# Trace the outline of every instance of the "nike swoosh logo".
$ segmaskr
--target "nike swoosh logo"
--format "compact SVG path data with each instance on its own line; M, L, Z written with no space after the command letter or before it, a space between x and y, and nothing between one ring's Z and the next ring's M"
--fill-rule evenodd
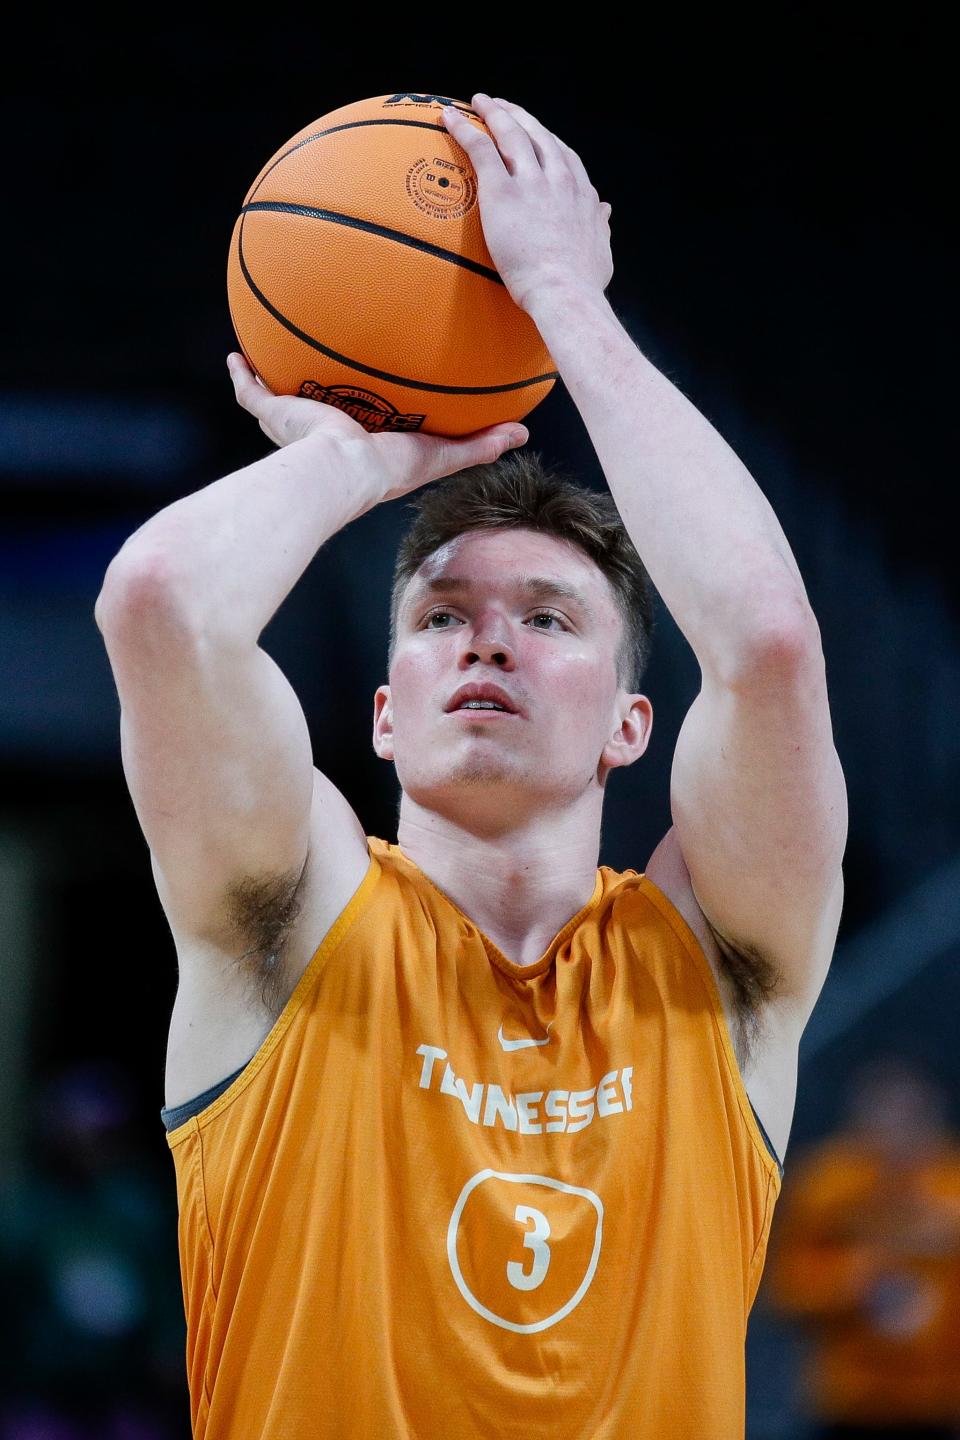
M504 1037L502 1023L498 1032L498 1038L504 1051L511 1051L534 1046L541 1046L551 1042L549 1034L544 1039L524 1038L509 1040ZM545 1027L549 1030L553 1022Z

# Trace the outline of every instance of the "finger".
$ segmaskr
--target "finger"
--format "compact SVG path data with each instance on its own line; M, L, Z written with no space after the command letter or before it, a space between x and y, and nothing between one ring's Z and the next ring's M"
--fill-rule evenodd
M253 367L247 358L245 354L234 352L234 357L246 375L269 395L274 398L275 394L262 377Z
M598 200L599 196L579 155L563 141L558 139L558 143L562 148L570 167L583 190L591 194Z
M492 108L494 114L499 106L528 137L536 152L542 168L549 172L552 168L555 172L559 166L569 171L568 155L574 154L559 139L531 114L522 107L494 96ZM580 176L573 171L579 181Z
M467 154L480 181L491 181L508 172L494 139L472 123L465 114L452 105L441 109L441 118L451 136Z
M533 126L554 142L567 166L584 193L591 194L595 200L599 200L598 193L592 183L584 165L577 152L559 137L548 130L522 107L499 97L495 97L498 104L504 106L526 124Z
M548 155L538 143L535 136L512 115L510 111L481 91L472 97L473 106L495 138L501 154L510 162L507 167L512 175L520 171L545 170L556 165L558 157Z
M461 437L439 438L439 444L434 455L436 473L433 478L439 478L475 464L492 463L508 450L524 445L530 437L525 426L515 423L498 424Z
M375 438L374 442L390 483L388 499L476 464L492 463L510 448L526 444L530 433L518 422L507 422L488 427L461 437L443 437L425 433L385 432Z
M272 393L255 374L243 356L233 353L227 359L228 369L234 385L236 399L241 406L256 416L262 416L264 398L271 397Z

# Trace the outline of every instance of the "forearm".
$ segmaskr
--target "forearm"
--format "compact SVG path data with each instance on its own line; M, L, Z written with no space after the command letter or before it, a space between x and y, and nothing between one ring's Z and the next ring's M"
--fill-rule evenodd
M104 601L140 573L159 574L161 591L167 586L183 610L207 629L255 642L325 541L381 499L364 462L365 448L317 433L295 442L168 505L132 534L110 564L101 594Z
M541 291L529 310L584 421L620 516L661 597L701 664L727 678L775 636L813 621L799 569L773 509L735 453L695 406L642 355L602 294L556 287Z

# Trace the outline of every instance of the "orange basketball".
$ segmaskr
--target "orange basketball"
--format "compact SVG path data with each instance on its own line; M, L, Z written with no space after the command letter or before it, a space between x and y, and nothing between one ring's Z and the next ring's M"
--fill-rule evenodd
M440 116L443 104L454 103L478 128L487 128L468 104L435 95L391 94L352 103L326 114L291 137L263 167L246 196L231 237L227 274L230 315L239 344L252 367L275 393L305 395L339 407L370 431L416 430L452 437L525 416L548 394L557 378L556 367L532 319L515 303L493 265L483 237L476 175L465 152L446 130Z

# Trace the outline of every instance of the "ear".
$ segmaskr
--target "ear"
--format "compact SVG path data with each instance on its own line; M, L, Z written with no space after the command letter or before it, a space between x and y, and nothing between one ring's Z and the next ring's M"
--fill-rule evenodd
M394 760L392 702L390 685L382 685L376 690L374 700L373 747L379 758L390 761Z
M618 706L619 724L603 748L598 766L598 778L603 785L609 770L632 765L646 751L652 729L653 715L652 703L642 694L625 695Z

